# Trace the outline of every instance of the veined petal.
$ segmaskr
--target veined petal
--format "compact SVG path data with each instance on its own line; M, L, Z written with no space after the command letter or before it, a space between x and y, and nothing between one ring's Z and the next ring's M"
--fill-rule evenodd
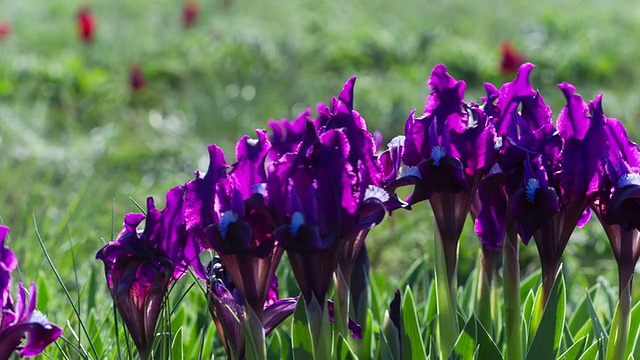
M276 301L272 304L265 308L264 317L264 325L265 335L267 335L281 323L289 317L294 311L297 304L298 298L296 297L294 298L289 298L281 299Z

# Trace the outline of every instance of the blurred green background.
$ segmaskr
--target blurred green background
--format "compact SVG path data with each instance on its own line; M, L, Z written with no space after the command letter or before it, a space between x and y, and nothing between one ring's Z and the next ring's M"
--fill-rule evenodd
M380 130L386 141L403 132L405 119L412 108L421 109L428 91L426 84L432 66L444 62L453 76L467 81L466 101L478 101L483 94L483 81L500 85L514 77L499 73L500 43L508 40L536 66L531 80L557 115L565 101L556 85L563 81L573 83L587 101L603 91L606 115L624 120L632 138L638 139L637 121L640 114L640 41L640 2L631 1L496 1L376 0L200 1L200 15L193 27L184 28L181 23L182 1L159 0L66 1L0 0L0 19L11 23L12 33L0 42L0 217L11 229L11 245L19 258L23 280L53 279L35 237L35 221L54 262L70 287L83 287L90 272L102 269L93 259L97 250L119 230L124 214L138 210L129 197L140 203L151 194L162 204L165 191L192 178L194 170L207 168L206 144L216 143L226 151L231 162L236 139L266 125L267 119L294 118L300 111L331 99L349 77L356 74L355 107L368 121L370 131ZM400 212L370 233L368 241L374 273L385 274L394 285L414 262L432 250L433 229L428 204L419 204L412 213ZM615 265L607 240L594 218L586 228L576 231L565 253L565 270L578 296L601 275L616 285ZM86 45L77 38L76 11L87 4L96 18L95 42ZM478 241L468 225L461 245L460 276L463 281L475 263ZM131 64L140 64L147 86L134 93L128 84ZM524 275L537 268L537 254L533 245L522 250ZM67 312L49 317L63 324Z

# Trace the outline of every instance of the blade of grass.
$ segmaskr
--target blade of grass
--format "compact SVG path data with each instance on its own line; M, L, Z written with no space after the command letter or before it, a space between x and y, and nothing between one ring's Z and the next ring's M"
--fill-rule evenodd
M53 262L45 246L38 228L37 221L34 212L33 217L34 227L37 239L39 243L47 261L52 269L57 280L61 286L78 320L84 334L88 338L90 338L80 314L77 307L73 302L72 298ZM94 355L96 359L99 357L93 343L89 340L89 344Z

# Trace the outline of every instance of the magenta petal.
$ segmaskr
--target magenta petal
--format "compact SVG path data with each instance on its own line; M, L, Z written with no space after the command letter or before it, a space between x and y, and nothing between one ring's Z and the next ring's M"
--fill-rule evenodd
M218 216L213 208L215 203L216 190L216 186L222 178L226 178L227 165L224 154L220 148L212 144L208 148L210 160L207 172L203 178L199 178L196 173L196 179L186 184L187 191L185 197L185 215L187 230L195 232L202 231L211 224L219 222Z
M356 76L353 76L346 82L338 97L340 101L346 104L349 109L353 109L353 101L354 87L356 80Z
M575 88L573 85L566 83L562 83L557 86L563 93L567 101L566 107L562 109L558 117L557 124L559 132L564 139L575 138L579 140L583 140L586 134L590 124L589 115L589 108L580 95L575 94Z
M0 308L4 307L11 297L10 293L11 277L10 273L16 268L18 263L15 255L5 244L5 242L9 232L9 228L0 224L0 285L1 299Z
M248 198L253 194L252 185L266 183L267 177L265 167L265 162L268 152L270 151L271 145L264 130L256 130L258 139L252 139L247 136L243 136L238 142L236 146L236 152L237 162L231 166L230 176L234 178L236 186L240 191L244 200Z
M583 226L587 224L591 217L592 213L592 212L591 208L586 208L582 214L576 225L578 228L582 228Z
M446 65L440 64L433 69L427 85L434 91L427 98L425 106L425 113L434 115L443 121L451 114L459 112L464 95L466 84L464 81L457 81L447 73Z

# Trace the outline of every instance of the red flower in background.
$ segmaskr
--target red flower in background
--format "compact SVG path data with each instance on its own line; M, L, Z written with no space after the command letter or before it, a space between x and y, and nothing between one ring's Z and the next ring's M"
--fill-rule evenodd
M8 21L2 20L0 20L0 40L7 38L10 34L12 29L11 26L11 25Z
M195 1L189 1L184 4L182 15L183 27L189 27L194 25L198 17L199 13L199 4Z
M79 9L77 13L77 19L78 33L80 38L83 42L88 44L93 42L96 24L95 19L89 7L85 6Z
M129 75L129 83L131 88L134 92L142 89L145 85L145 81L141 66L135 62L130 68Z
M525 56L513 47L513 45L508 41L503 41L500 46L501 59L500 68L500 72L503 74L511 74L516 73L520 65L526 62Z

